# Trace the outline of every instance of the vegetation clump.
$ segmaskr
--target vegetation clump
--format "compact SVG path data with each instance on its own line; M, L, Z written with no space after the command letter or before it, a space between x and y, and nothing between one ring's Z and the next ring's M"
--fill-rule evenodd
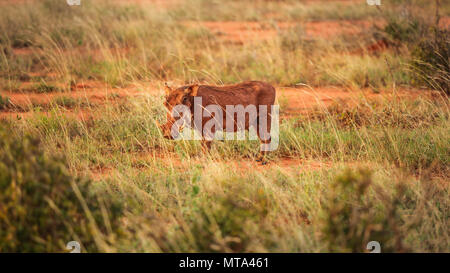
M439 1L436 1L436 14L434 23L421 17L409 8L403 8L399 10L400 16L396 15L387 17L387 23L383 30L385 38L393 45L398 48L405 47L409 50L409 64L413 73L412 84L426 87L441 91L447 94L450 94L450 34L449 30L440 26Z
M371 241L383 242L383 252L402 252L407 250L404 244L404 239L400 230L402 224L402 220L399 213L400 197L403 193L401 186L394 197L390 197L383 189L378 188L375 196L371 192L375 186L373 185L370 171L361 169L356 171L352 171L348 169L342 174L337 177L328 194L324 209L326 213L323 232L328 244L329 250L333 252L365 252L367 243Z
M431 88L442 91L449 95L450 95L450 31L446 30L434 29L434 37L429 37L426 39L422 39L415 47L412 53L412 59L411 63L413 70L417 76L419 84L420 82Z
M36 137L11 135L8 127L0 126L0 193L0 252L63 252L67 243L71 241L78 241L81 245L81 250L89 252L109 251L109 244L113 242L120 233L119 220L121 213L121 206L116 202L112 202L91 191L90 180L73 177L68 171L65 158L43 152L40 140Z
M0 110L3 110L11 108L12 106L11 102L9 97L4 96L0 95Z

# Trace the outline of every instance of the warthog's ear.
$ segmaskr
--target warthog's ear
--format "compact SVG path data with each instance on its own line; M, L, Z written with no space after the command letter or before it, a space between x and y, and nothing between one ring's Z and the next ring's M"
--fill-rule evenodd
M188 94L189 92L189 95L194 97L198 95L197 94L199 88L198 84L193 84L195 85L192 85L185 89L185 93Z
M164 85L164 89L167 96L168 95L172 92L172 90L165 81Z

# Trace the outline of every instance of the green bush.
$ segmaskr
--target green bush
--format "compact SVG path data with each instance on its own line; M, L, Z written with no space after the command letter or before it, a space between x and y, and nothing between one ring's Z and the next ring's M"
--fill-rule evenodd
M8 97L4 97L0 95L0 110L2 110L9 109L11 106L11 102L9 98Z
M41 82L35 86L35 91L39 93L59 92L63 91L62 89L54 85L49 84L47 83L43 80L41 80Z
M421 40L415 47L412 53L412 64L413 70L418 77L420 83L425 83L428 87L445 92L446 94L450 94L450 38L450 31L435 29L434 31L434 37L428 37Z
M382 38L397 48L407 48L410 53L410 59L409 63L412 68L412 73L413 77L412 84L424 86L450 94L450 66L449 62L450 52L450 47L449 30L440 28L438 24L439 20L431 21L417 13L407 9L400 9L397 13L387 16L387 24L383 29L381 34Z
M63 252L67 243L74 240L80 242L82 251L93 252L111 250L110 246L121 233L118 220L121 215L121 208L119 204L113 203L91 190L90 180L71 177L67 169L65 157L45 153L41 148L40 139L30 136L13 136L5 126L0 126L0 252Z
M264 221L271 207L271 197L261 188L254 192L250 192L243 186L239 186L230 187L229 192L214 197L207 207L201 207L199 213L195 215L194 221L192 223L192 233L195 234L196 244L200 251L209 252L213 251L224 252L248 252L251 245L254 241L254 233L265 233L264 229L259 229L256 224Z
M387 194L380 188L376 188L376 197L370 192L374 187L372 183L371 173L366 170L362 170L354 171L348 170L336 178L335 182L332 186L324 206L325 214L325 223L323 231L325 239L328 245L329 251L336 252L366 252L366 244L371 241L376 241L381 244L383 252L401 252L406 250L403 243L404 239L400 231L401 221L399 212L400 198L402 190L401 187L393 198Z
M396 45L400 45L403 43L411 43L416 41L418 37L421 37L424 33L424 23L416 19L399 19L395 17L391 17L384 28L384 33L387 34L387 37L390 42Z

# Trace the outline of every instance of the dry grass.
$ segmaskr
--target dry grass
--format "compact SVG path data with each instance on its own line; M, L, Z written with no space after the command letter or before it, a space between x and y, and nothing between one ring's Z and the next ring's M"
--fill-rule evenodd
M87 240L85 251L160 252L290 252L364 251L368 241L379 240L383 251L448 252L450 243L449 225L450 131L448 97L438 92L413 98L396 96L398 86L409 88L413 75L406 69L410 51L406 48L388 49L373 53L365 49L375 41L371 28L356 38L343 34L327 39L305 35L301 28L309 21L321 20L373 19L378 13L361 4L345 9L342 3L322 3L306 4L295 1L255 1L230 1L229 5L218 5L219 1L193 1L173 7L127 4L114 5L106 2L87 2L78 8L68 7L61 1L37 1L27 5L5 5L0 12L0 67L1 91L55 93L72 90L82 82L93 81L102 83L110 97L99 102L90 97L82 98L64 95L17 110L28 112L27 118L11 118L0 122L16 140L0 145L0 154L12 149L10 143L26 141L26 134L40 139L38 156L65 155L67 173L74 177L87 177L94 181L88 190L121 205L123 210L113 217L94 205L77 214L81 221L92 222L88 212L103 216L93 221L107 228L96 231L99 239L108 233L108 240ZM294 113L280 123L280 148L270 155L270 163L263 167L254 163L258 149L257 141L216 141L209 153L203 154L197 141L170 141L163 138L156 124L166 119L161 95L132 96L115 101L111 87L158 85L164 80L180 83L195 81L211 83L230 83L247 79L265 80L279 86L303 84L309 87L332 85L355 93L364 87L376 92L392 92L392 98L376 101L365 97L353 104L338 103L306 113ZM257 21L271 29L275 20L294 21L295 27L277 31L270 38L243 43L229 42L206 27L186 25L185 21ZM30 246L45 245L52 251L64 251L62 240L55 244L31 238ZM91 236L86 230L68 230L61 238ZM11 111L14 107L4 95L0 100L0 111ZM0 188L11 184L9 179L0 175ZM69 113L89 112L89 116L80 118ZM117 231L108 230L108 215ZM281 112L288 103L280 98ZM421 1L413 1L417 8L421 8ZM38 248L19 249L15 251L28 251ZM331 15L336 6L340 12Z

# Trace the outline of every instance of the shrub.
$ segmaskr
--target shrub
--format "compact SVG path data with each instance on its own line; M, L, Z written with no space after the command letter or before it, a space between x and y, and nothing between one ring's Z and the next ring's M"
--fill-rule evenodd
M423 38L415 47L412 53L412 60L411 62L413 70L418 77L420 83L424 83L429 87L445 92L446 94L450 94L450 62L449 64L450 56L450 31L435 29L434 32L435 33L434 37Z
M324 238L328 244L329 251L338 252L365 252L367 243L371 241L376 241L381 244L383 252L400 252L406 250L403 244L403 233L399 232L401 223L400 215L398 212L399 200L402 191L401 187L395 197L391 198L380 188L376 189L377 196L371 195L370 190L373 188L371 174L368 170L361 170L355 171L347 170L337 177L328 196L326 204L324 206L325 213Z
M424 36L423 35L425 27L423 23L417 19L399 19L396 17L391 17L384 28L384 33L387 34L387 37L390 42L398 46L404 43L411 43L416 41L418 37Z
M56 97L53 102L57 105L63 107L70 108L74 108L78 105L86 105L81 101L83 100L75 98L68 96L58 96L60 97Z
M251 245L256 243L253 238L254 233L265 233L264 228L260 228L255 224L263 222L271 207L271 198L261 187L255 192L250 192L242 186L232 186L229 192L214 197L214 204L209 203L208 206L200 208L200 213L196 215L192 224L192 232L195 236L197 245L200 251L239 252L247 252L251 249Z
M55 155L51 155L42 151L39 138L29 136L12 136L8 128L0 127L0 193L0 252L62 252L68 242L74 240L80 242L82 251L94 252L110 250L109 246L121 233L118 222L122 210L118 203L113 203L90 190L90 180L72 177L67 170L65 158Z
M42 80L41 81L40 83L36 85L35 90L36 88L36 92L41 93L58 92L64 91L60 88L54 85L49 84Z
M413 80L412 84L425 84L427 87L442 91L448 94L450 93L450 66L449 62L450 52L450 47L449 30L445 29L440 29L438 23L433 24L408 10L404 10L400 12L401 16L396 15L388 17L387 23L382 32L383 38L396 47L404 46L409 49L411 53L409 62L412 68L412 74L419 80ZM436 13L439 14L439 9Z
M0 95L0 110L3 110L8 109L12 106L9 97L4 97Z

